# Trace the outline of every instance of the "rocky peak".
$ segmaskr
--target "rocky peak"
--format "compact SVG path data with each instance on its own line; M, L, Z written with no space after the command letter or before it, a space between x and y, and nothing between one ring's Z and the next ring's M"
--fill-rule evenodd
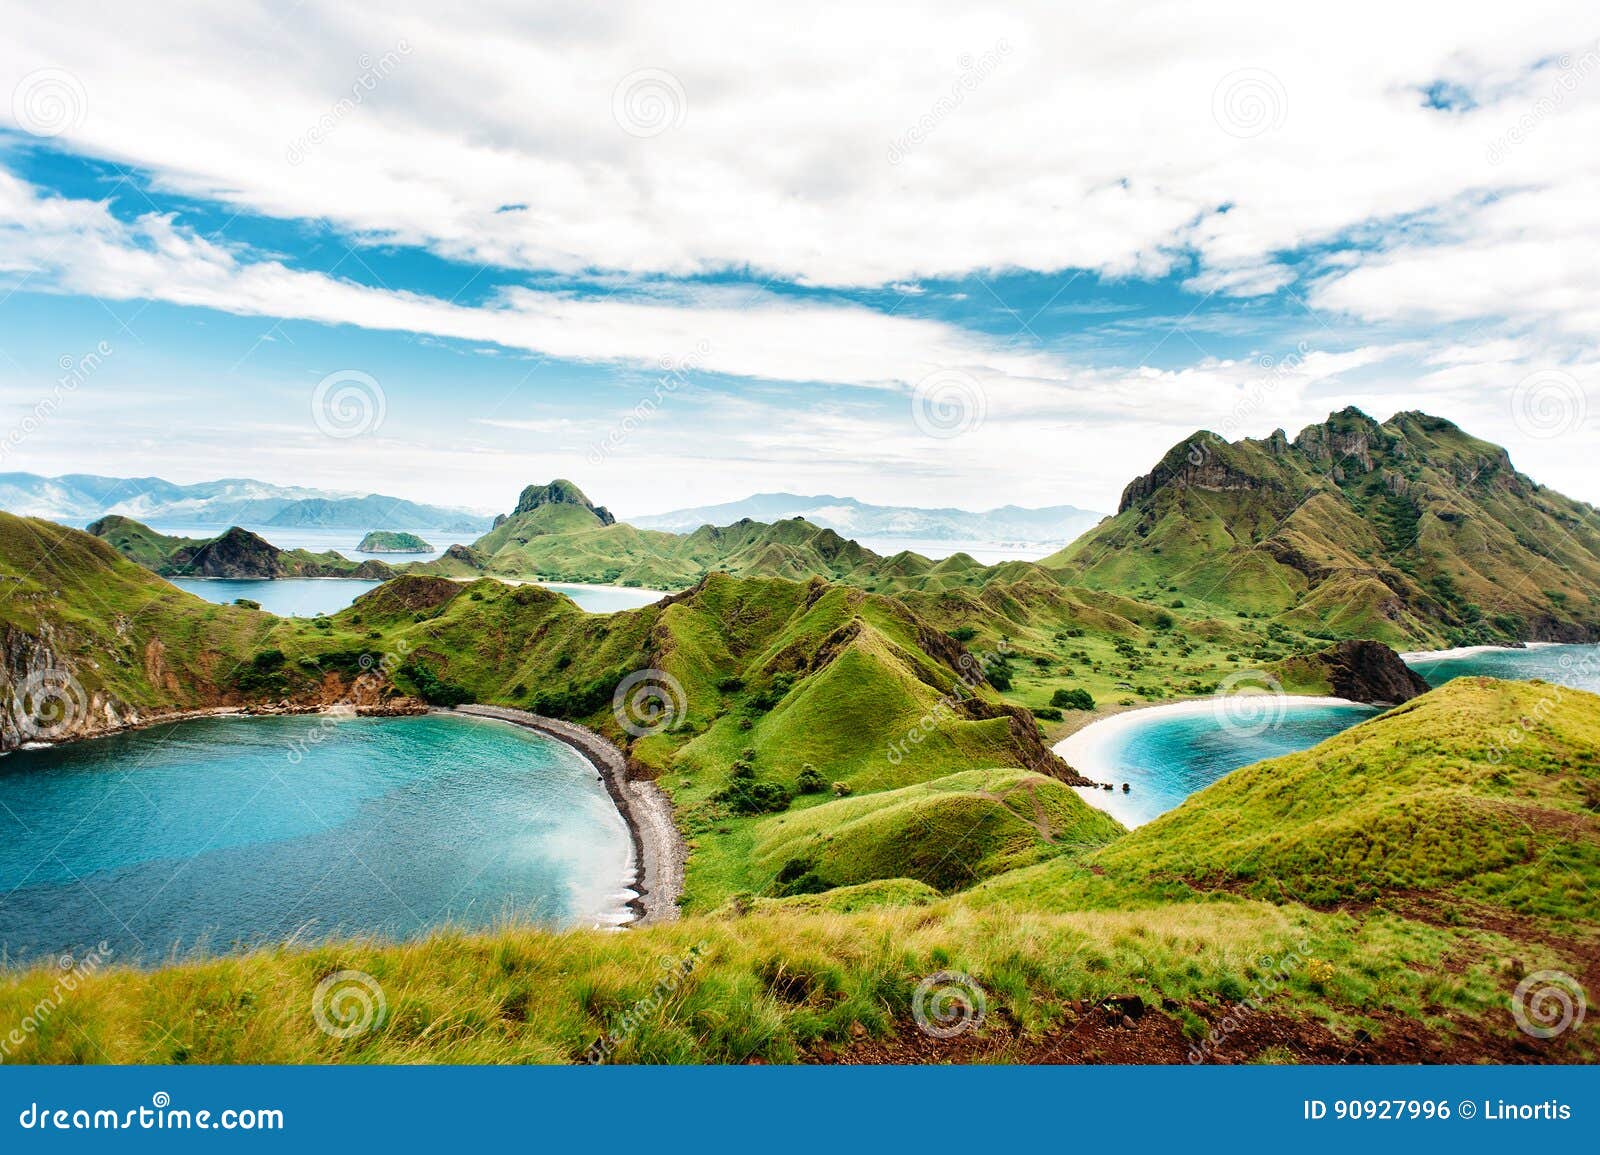
M604 526L614 524L615 518L605 508L594 505L573 482L563 479L557 479L546 485L529 485L521 493L512 515L528 513L542 506L554 504L568 504L580 506L595 514Z
M1332 415L1324 422L1305 427L1292 442L1295 449L1315 461L1334 469L1336 477L1342 478L1345 467L1357 468L1364 473L1370 473L1374 467L1373 452L1387 447L1389 438L1379 423L1357 408L1349 407Z

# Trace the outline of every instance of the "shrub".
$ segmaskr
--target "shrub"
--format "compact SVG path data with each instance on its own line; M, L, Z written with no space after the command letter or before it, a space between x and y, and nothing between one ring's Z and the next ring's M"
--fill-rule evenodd
M424 701L432 705L452 707L472 701L472 694L462 686L443 680L429 667L421 663L408 663L399 671L411 681Z
M957 641L963 643L973 640L976 635L976 628L964 626L949 631L948 636Z
M1059 721L1063 720L1063 714L1061 709L1051 706L1043 706L1039 707L1035 707L1032 712L1038 718L1053 721Z
M849 795L853 792L851 788L847 783L840 781L835 781L832 785L831 789L834 794L839 797L844 797Z
M827 788L827 782L823 775L810 763L805 763L796 779L796 791L801 794L818 794L824 792Z
M734 813L748 815L779 812L788 808L792 799L788 791L776 783L758 781L754 779L753 774L743 775L737 769L728 786L712 796L712 801L723 803Z
M259 610L262 608L260 602L250 599L241 597L234 600L232 604L246 609Z
M997 690L1004 692L1012 689L1012 682L1008 671L1000 668L987 671L985 676L988 682Z
M1057 689L1052 695L1050 706L1058 708L1080 710L1095 710L1095 703L1091 695L1084 688L1078 687L1070 689Z

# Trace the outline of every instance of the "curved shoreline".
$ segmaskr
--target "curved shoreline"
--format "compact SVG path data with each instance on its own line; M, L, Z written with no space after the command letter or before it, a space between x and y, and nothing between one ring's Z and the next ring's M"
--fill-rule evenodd
M1118 771L1109 758L1110 751L1128 732L1155 718L1204 716L1217 711L1218 703L1234 700L1229 697L1208 697L1125 710L1090 722L1050 748L1083 776L1104 781L1119 779ZM1284 710L1335 707L1362 707L1368 704L1332 696L1272 695L1251 695L1251 701L1260 699ZM1079 793L1088 803L1116 816L1112 810L1098 804L1104 791L1094 788L1080 788Z
M674 821L671 802L653 781L628 778L625 755L615 744L583 726L513 708L471 704L439 711L495 719L537 731L573 747L595 766L631 834L635 855L637 897L627 903L639 914L633 926L672 921L679 917L677 902L683 891L686 849Z

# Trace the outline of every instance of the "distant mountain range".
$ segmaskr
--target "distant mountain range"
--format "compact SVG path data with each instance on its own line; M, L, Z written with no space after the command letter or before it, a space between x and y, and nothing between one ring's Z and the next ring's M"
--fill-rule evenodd
M873 505L852 498L827 495L804 496L788 493L763 493L730 503L678 510L656 515L625 518L634 527L684 534L706 525L725 526L745 519L769 523L802 517L812 524L851 537L1066 544L1094 526L1107 515L1068 505L1032 509L1011 505L979 512L948 508L931 509Z
M0 508L22 516L33 516L78 525L111 514L148 522L220 527L243 524L266 526L477 534L489 529L492 519L466 510L422 504L377 494L361 496L301 487L275 485L251 479L225 479L182 486L156 477L120 478L81 474L46 477L29 473L0 474Z

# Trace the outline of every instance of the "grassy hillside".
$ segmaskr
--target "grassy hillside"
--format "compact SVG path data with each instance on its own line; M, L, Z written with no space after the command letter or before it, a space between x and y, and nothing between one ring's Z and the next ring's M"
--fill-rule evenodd
M1541 487L1514 469L1505 451L1438 418L1405 412L1382 424L1349 408L1289 441L1280 431L1268 439L1229 443L1202 431L1174 447L1151 473L1128 486L1117 515L1041 564L1069 582L1146 598L1178 590L1189 604L1258 613L1287 627L1323 636L1369 638L1400 645L1457 644L1504 639L1583 640L1600 636L1600 512Z
M241 659L263 645L279 621L267 614L238 607L213 605L184 592L118 554L111 546L89 535L50 522L0 513L0 648L8 682L20 686L44 670L67 670L81 691L73 708L80 721L192 707L222 702ZM16 740L7 720L6 743Z
M608 1038L611 1061L673 1062L819 1059L1075 1061L1593 1061L1597 1056L1592 1023L1543 1040L1518 1031L1510 1006L1519 983L1541 971L1561 970L1594 989L1600 920L1589 887L1594 880L1597 697L1551 687L1471 680L1456 683L1305 753L1238 771L1155 824L1126 835L1079 826L1081 842L944 898L914 881L875 881L828 894L737 901L717 913L621 934L517 929L470 937L446 932L414 944L333 943L142 971L112 967L87 979L11 1056L21 1062L572 1062ZM820 806L764 828L753 844L775 860L800 848L824 858L813 816L838 806L833 863L855 866L850 840L863 825L940 799L1004 793L1030 776L978 774ZM928 1039L911 1024L916 987L935 972L951 972L987 1010L981 1028L948 1041ZM319 1030L309 1008L319 983L344 969L365 972L384 993L369 1028L342 1040ZM997 802L983 860L999 865L1027 842L1008 826L1038 820L1038 810ZM0 984L0 1015L19 1020L47 994L58 976L46 967Z
M1230 887L1261 896L1324 903L1346 900L1373 901L1388 892L1422 890L1503 907L1512 913L1600 922L1600 698L1540 682L1513 683L1464 678L1303 752L1236 772L1095 858L1106 870L1185 879L1200 887Z
M226 577L271 579L293 577L347 577L383 580L394 574L384 563L373 560L354 562L335 551L314 552L301 549L283 550L257 535L236 526L213 538L197 539L162 534L130 518L113 514L91 523L87 532L108 542L122 555L162 576Z

